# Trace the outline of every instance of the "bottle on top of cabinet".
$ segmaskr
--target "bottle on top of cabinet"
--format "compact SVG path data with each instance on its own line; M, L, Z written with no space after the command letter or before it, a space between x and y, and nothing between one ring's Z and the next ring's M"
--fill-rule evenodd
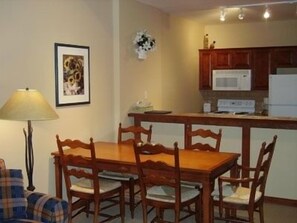
M214 40L212 44L210 44L210 49L214 49L215 47L216 40L215 42Z
M204 37L203 41L203 45L204 49L208 49L209 40L208 39L208 35L207 33Z

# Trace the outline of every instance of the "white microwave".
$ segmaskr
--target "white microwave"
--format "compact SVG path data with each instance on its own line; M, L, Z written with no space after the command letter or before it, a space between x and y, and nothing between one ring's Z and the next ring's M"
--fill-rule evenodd
M212 90L221 91L250 91L251 89L251 71L250 69L232 70L213 70L212 77Z

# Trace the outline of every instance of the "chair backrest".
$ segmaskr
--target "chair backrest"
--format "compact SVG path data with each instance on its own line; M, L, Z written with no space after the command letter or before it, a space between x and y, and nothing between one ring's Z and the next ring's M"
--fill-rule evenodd
M154 186L158 186L162 185L170 187L175 190L175 194L176 204L179 204L181 200L180 185L180 177L179 154L179 150L177 144L178 143L174 143L174 148L167 148L160 144L153 145L148 143L144 144L134 143L134 148L136 163L138 171L140 183L142 200L146 199L147 188Z
M249 197L253 198L254 197L257 190L261 192L262 193L262 197L264 197L266 184L269 171L271 164L272 158L274 153L277 137L276 134L273 138L272 142L267 145L266 146L266 142L263 142L260 150L256 167L251 187L251 196Z
M123 128L121 123L119 123L118 134L118 143L129 143L133 144L134 139L137 142L135 143L144 142L151 142L152 130L152 125L150 125L149 129L145 129L144 127L140 126L131 126ZM131 136L129 138L125 138L124 139L123 134ZM142 139L142 135L146 135L146 139Z
M2 170L6 169L5 161L2 159L0 159L0 170L1 170L4 169Z
M79 140L66 139L63 141L60 140L58 135L56 135L57 144L59 152L62 167L66 185L67 194L68 196L72 193L70 189L73 185L73 184L78 182L78 181L87 179L89 183L86 187L94 188L94 198L99 197L99 182L98 177L99 169L96 165L96 159L94 143L92 138L90 138L90 143L85 143ZM73 155L78 148L80 151L80 155L82 152L85 156L79 155Z
M220 128L218 133L216 133L208 129L196 129L198 130L188 131L186 133L188 137L191 137L191 145L186 148L187 149L193 150L210 151L215 152L219 152L220 148L221 139L222 135L222 131ZM208 141L212 141L213 146L212 146L207 142L208 143L203 143L203 139L207 139ZM194 138L199 140L198 141L199 142L193 142L193 140ZM202 140L200 141L199 141L200 138Z

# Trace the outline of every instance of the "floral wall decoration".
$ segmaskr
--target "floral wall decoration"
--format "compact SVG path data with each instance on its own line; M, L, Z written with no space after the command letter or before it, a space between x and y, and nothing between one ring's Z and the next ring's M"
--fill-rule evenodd
M150 50L151 51L155 50L156 46L156 40L149 34L148 34L146 30L138 31L133 41L133 43L135 46L135 51L137 54L139 59L145 59L147 58L147 54Z

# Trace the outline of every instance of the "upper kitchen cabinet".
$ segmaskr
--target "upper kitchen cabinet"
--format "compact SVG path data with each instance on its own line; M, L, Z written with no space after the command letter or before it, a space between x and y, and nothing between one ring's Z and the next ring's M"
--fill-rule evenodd
M241 49L243 50L233 50L232 53L232 68L239 69L250 69L252 66L252 52L251 50L247 50Z
M228 69L232 67L231 60L232 62L232 55L230 51L228 50L210 50L210 51L212 55L212 68L215 69Z
M199 79L199 88L205 90L211 90L212 88L212 83L211 85L212 79L212 75L211 56L211 51L207 50L200 50L199 53L199 74L200 72Z
M247 69L251 68L251 55L252 55L250 50L234 49L220 49L218 50L212 50L213 57L212 64L213 69Z
M272 64L273 68L284 68L297 67L297 47L275 47L272 51Z
M268 78L270 73L272 73L271 68L271 50L268 48L259 48L253 50L253 54L252 77L253 82L252 87L253 90L267 90L268 88Z

